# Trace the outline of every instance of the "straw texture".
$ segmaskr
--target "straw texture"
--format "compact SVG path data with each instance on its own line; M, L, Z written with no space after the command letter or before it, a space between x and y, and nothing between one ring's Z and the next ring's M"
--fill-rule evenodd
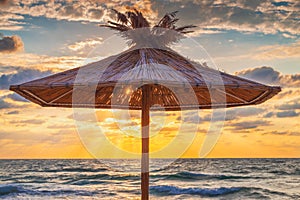
M142 95L140 87L143 84L149 84L152 96L151 105L160 105L151 109L180 110L197 108L226 107L230 107L259 104L269 99L281 91L280 87L276 87L268 86L235 76L230 75L192 62L173 51L149 48L147 49L137 49L120 54L101 61L36 80L19 85L14 85L9 88L30 100L42 106L67 107L82 107L111 108L112 104L114 108L134 109L137 110L141 109L141 99ZM74 102L72 95L76 89L78 99ZM198 98L196 102L190 98L190 94L194 94ZM89 94L92 90L94 94Z

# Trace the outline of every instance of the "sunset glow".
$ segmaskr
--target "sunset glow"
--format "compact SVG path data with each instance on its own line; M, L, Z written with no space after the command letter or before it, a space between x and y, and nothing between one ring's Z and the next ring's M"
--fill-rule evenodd
M277 85L282 87L282 91L270 100L260 105L226 109L224 125L220 130L221 135L206 158L266 158L273 157L298 158L300 154L300 32L299 24L300 10L300 2L289 0L284 2L271 0L238 2L226 1L214 1L210 4L205 1L87 1L67 1L59 3L55 1L29 1L25 3L21 1L9 1L0 6L0 158L109 158L138 157L141 150L140 125L140 111L129 111L130 118L123 118L127 111L91 109L88 114L81 110L62 108L43 108L8 90L9 85L21 83L83 65L124 51L127 47L125 41L111 30L98 26L114 17L108 8L113 8L124 11L129 7L136 7L143 11L151 22L156 21L165 13L177 10L182 24L193 24L198 27L189 37L209 54L219 70L269 85ZM211 110L201 110L196 113L191 111L175 112L151 111L150 153L160 152L154 157L198 158L209 129L214 124L211 120ZM194 49L178 45L175 49L181 54L206 64L206 58ZM186 117L198 118L200 123L187 123L181 128ZM81 113L74 119L74 112ZM8 40L15 45L6 45ZM128 88L126 94L133 92Z

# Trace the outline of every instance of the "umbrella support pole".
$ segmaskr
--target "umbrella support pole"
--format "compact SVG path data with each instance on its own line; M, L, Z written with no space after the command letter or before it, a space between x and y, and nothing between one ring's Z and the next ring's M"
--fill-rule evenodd
M149 132L150 112L150 98L151 96L150 91L150 87L149 85L146 85L142 86L142 112L141 116L142 134L142 146L141 167L141 190L142 194L141 199L144 200L148 200L149 198Z

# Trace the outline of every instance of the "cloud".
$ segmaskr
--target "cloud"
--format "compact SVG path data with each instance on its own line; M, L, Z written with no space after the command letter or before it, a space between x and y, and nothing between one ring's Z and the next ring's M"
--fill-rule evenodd
M5 113L8 115L15 115L21 113L19 111L15 110L16 111L12 111Z
M99 45L103 43L103 39L100 37L93 39L89 39L82 41L81 41L68 45L68 49L79 54L80 55L85 55L87 54L94 48L98 45Z
M276 106L276 109L281 110L290 110L294 111L295 110L300 109L300 98L295 98L297 99L290 100L286 102L284 102L281 104Z
M96 7L98 6L95 6L97 5L87 1L88 2L77 1L79 2L72 2L72 4L63 5L56 10L56 16L48 14L45 15L50 18L64 19L72 21L92 21L96 22L100 20L102 20L102 18L104 14L103 6Z
M122 7L128 6L129 1L119 1L117 0L112 2L103 0L104 1L48 1L42 0L36 1L32 0L28 0L25 2L20 0L10 1L10 4L4 7L0 7L0 10L2 14L2 22L3 26L0 25L1 29L6 26L12 28L13 24L21 25L21 29L23 28L20 17L27 15L35 17L40 17L42 16L48 18L60 20L77 21L98 22L103 22L107 20L106 11L107 7Z
M104 6L102 5L96 6L99 4L93 3L90 1L82 2L84 1L79 1L75 2L70 3L72 4L63 5L56 10L56 16L54 15L45 15L50 18L64 19L72 21L86 21L97 22L102 21L102 17L104 16Z
M289 86L300 87L300 74L295 74L291 75L284 75L280 77L280 80L281 84L286 85L284 86Z
M191 0L183 1L175 0L169 1L152 1L152 9L157 10L160 15L167 10L180 10L179 14L186 24L194 24L201 28L216 30L233 30L241 32L252 32L250 33L258 32L268 34L274 34L278 33L287 36L292 37L299 34L300 31L298 18L299 18L299 1L292 1L285 5L274 4L272 0L249 1L247 0L234 1L230 0L214 1L197 1Z
M295 58L299 58L300 56L300 41L295 42L295 43L287 45L276 45L264 46L257 49L257 53L254 56L255 59L260 60L269 60L278 59Z
M272 68L270 67L263 66L263 67L248 69L238 72L235 74L245 78L257 81L267 84L278 84L280 79L280 73Z
M15 101L24 102L28 102L30 101L21 96L16 93L11 93L13 94L10 94L4 97L9 98Z
M178 116L176 119L176 120L181 121L181 118L182 120L183 122L188 123L192 123L197 124L201 122L202 119L204 121L199 115L197 111L193 112L194 111L185 113L185 118L184 116L183 120L181 116Z
M297 37L297 36L284 33L281 35L285 37L285 38L296 39Z
M68 17L77 18L81 17L83 14L84 8L80 6L74 5L66 5L68 6L61 7L61 9L59 11L60 16L66 16L68 19Z
M0 134L1 135L0 142L4 140L8 140L10 144L13 144L19 146L26 147L26 146L31 148L32 149L35 144L42 144L46 145L55 141L58 143L65 138L59 137L52 137L54 136L46 132L42 134L31 129L25 129L27 124L24 125L21 126L23 126L23 130L5 131L1 131ZM15 152L18 149L14 149Z
M45 120L37 119L28 119L26 120L14 120L9 122L12 124L16 124L20 126L27 126L29 124L37 124L37 125L45 123Z
M270 132L263 134L263 135L267 134L280 135L287 135L288 133L288 131L275 131L277 130Z
M256 116L264 112L266 110L262 108L259 108L252 106L250 107L233 108L231 108L226 110L226 117L228 117L230 119L237 119L241 117L245 117Z
M274 131L263 133L263 135L271 134L275 135L290 136L300 136L300 132L292 131L280 131L274 130Z
M228 116L227 111L221 112L223 111L219 112L217 111L216 113L215 111L213 115L213 113L205 115L200 119L201 121L212 122L212 123L215 122L229 121L233 120L237 118L237 116L231 115L229 114Z
M274 112L269 112L265 114L264 117L265 118L270 118L274 116Z
M292 136L300 136L300 132L292 131L294 132L289 132L289 135ZM298 147L299 147L299 146L298 145Z
M267 126L271 124L269 121L261 120L256 120L254 121L244 121L240 122L232 123L229 125L231 126L233 130L238 130L253 129L257 128L261 126Z
M184 118L184 122L191 123L199 124L199 122L217 122L237 120L241 118L245 118L253 116L257 116L265 112L265 109L252 106L248 107L245 107L229 108L224 111L215 110L214 112L210 112L209 114L205 113L198 115L198 113L196 112L187 113L187 117ZM175 119L177 120L181 120L180 116Z
M4 95L0 97L0 109L5 109L26 107L26 105L17 103L18 102L28 102L27 100L20 96L14 93L12 94ZM15 114L17 113L12 113L8 112L7 114Z
M198 33L215 33L221 31L234 30L242 32L259 32L267 34L274 34L278 33L285 37L291 38L299 35L300 30L299 21L299 1L290 1L286 4L274 3L274 0L266 0L256 1L244 0L234 1L230 0L214 1L202 1L188 0L184 1L174 0L146 0L142 1L130 0L123 1L119 0L110 1L106 0L96 1L67 1L63 2L57 1L37 1L29 0L25 3L24 1L16 0L4 10L6 14L37 16L42 16L59 20L96 22L101 23L113 17L107 8L114 8L123 12L129 7L135 7L144 12L147 17L149 17L151 22L157 21L158 17L162 17L165 13L176 10L180 11L179 17L182 19L181 23L188 24L196 24L199 28ZM10 16L10 18L6 17L4 22L15 20L16 24L21 21Z
M24 47L24 45L20 37L16 35L10 36L2 36L2 38L0 34L0 53L11 53L23 51Z
M4 6L8 4L10 2L7 0L0 0L0 6Z
M68 129L76 127L74 126L76 125L64 124L54 124L47 126L47 129Z
M288 75L284 75L279 72L275 70L271 67L263 66L264 67L259 67L243 70L235 73L236 75L249 79L260 82L265 84L280 85L286 87L300 87L300 74Z
M1 9L1 5L0 8L0 30L9 30L14 31L21 30L26 23L25 23L21 21L25 18L21 15L7 12L4 10L3 12ZM2 8L3 10L3 7Z
M34 69L18 68L16 73L12 74L4 74L0 76L0 89L8 89L10 85L15 84L19 84L28 81L38 78L40 78L51 74L52 72L51 70L43 71L38 69ZM11 97L16 99L18 97L14 96L11 96Z
M10 103L7 102L1 98L0 101L0 109L2 109L13 108L14 106Z
M297 113L294 111L281 111L283 112L279 112L275 115L279 118L294 117L300 116L299 115L299 113Z
M55 71L61 71L61 69L68 69L81 66L86 58L77 56L59 56L59 57L44 55L33 54L29 53L7 54L1 54L0 52L0 66L7 66L6 68L10 67L9 66L17 68L18 67L28 68L43 69L43 70L47 69Z
M294 99L296 97L300 96L300 90L292 88L287 88L285 89L277 95L276 96L277 99L281 99L283 98L290 99Z
M263 117L266 118L273 118L271 117L284 118L296 117L300 116L300 113L297 111L300 110L300 98L297 98L293 97L294 99L286 101L285 99L289 99L288 95L287 97L283 98L283 97L278 98L281 100L277 103L276 103L274 107L270 108L270 110L273 110L266 113L265 113ZM298 93L293 94L294 95Z
M88 12L88 17L94 19L101 19L103 16L104 15L104 11L99 9L91 8L93 9L89 9Z

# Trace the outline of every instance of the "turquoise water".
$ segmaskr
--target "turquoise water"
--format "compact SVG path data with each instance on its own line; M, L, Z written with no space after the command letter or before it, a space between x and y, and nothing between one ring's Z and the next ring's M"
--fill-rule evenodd
M169 165L163 165L170 160L153 160L153 163L156 167L151 173L150 187L151 199L300 199L300 159L180 159ZM140 160L0 160L0 199L139 199L140 195L140 179L138 169L140 165ZM160 170L158 166L164 166Z

